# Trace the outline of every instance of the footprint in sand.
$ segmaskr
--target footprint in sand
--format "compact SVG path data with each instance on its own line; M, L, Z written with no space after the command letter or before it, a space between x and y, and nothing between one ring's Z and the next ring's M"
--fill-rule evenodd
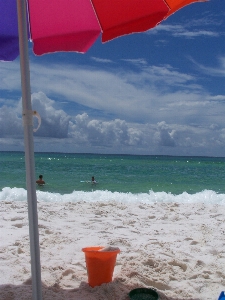
M180 267L184 272L187 270L187 265L179 261L175 260L171 261L173 262L169 262L169 265L176 266Z
M16 224L13 224L14 227L21 228L23 227L23 224L22 223L18 224L20 223Z

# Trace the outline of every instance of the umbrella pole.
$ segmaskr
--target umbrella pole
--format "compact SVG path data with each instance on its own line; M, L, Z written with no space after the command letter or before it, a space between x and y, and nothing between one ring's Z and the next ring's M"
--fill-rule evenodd
M32 286L32 292L33 300L42 300L41 274L40 255L39 241L38 224L37 201L36 192L35 169L34 153L33 130L33 117L31 101L30 76L29 64L28 47L27 22L26 7L26 0L17 0L18 21L19 35L20 62L21 74L22 99L24 134L25 157L26 171L26 181L27 191L28 211L29 224L30 246L31 264Z

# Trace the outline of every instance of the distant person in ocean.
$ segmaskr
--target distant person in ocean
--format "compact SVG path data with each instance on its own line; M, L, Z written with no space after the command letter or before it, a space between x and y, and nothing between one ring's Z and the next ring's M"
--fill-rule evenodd
M93 175L92 177L92 181L91 182L92 184L96 184L97 182L94 177Z
M45 181L43 179L43 175L39 175L39 179L35 182L39 185L44 185L45 183Z

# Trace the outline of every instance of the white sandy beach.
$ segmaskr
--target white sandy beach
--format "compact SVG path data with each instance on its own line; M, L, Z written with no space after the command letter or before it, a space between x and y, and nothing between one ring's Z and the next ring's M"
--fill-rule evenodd
M82 300L129 300L128 292L137 287L148 287L155 288L163 300L217 300L221 291L225 289L225 240L224 236L225 228L224 218L225 214L225 206L217 204L189 203L185 204L173 203L161 203L146 204L142 203L94 202L81 201L76 203L50 203L38 202L43 296L43 300L63 300L67 299ZM30 261L27 207L26 202L12 201L0 201L0 239L0 300L26 300L31 299ZM84 247L98 245L119 247L121 252L117 257L113 281L99 287L91 288L88 284L84 253L80 250Z

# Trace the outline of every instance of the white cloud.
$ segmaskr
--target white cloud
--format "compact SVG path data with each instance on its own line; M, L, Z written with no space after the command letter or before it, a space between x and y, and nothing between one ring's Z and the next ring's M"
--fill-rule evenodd
M142 66L147 66L148 64L146 60L147 59L140 58L136 59L123 59L121 60L135 65L139 67Z
M68 115L65 111L54 108L56 102L50 99L41 92L32 94L32 103L41 115L42 119L42 126L34 137L35 151L87 152L111 153L150 154L185 155L203 155L202 151L204 151L204 155L222 155L222 151L225 146L225 129L218 122L210 123L204 126L194 125L179 125L176 119L170 124L161 119L161 122L140 124L133 122L131 123L121 119L106 120L102 120L89 116L85 113L76 115ZM23 146L22 121L17 106L9 108L5 107L0 109L0 116L1 128L5 129L1 131L0 142L0 150L22 150Z
M68 134L68 130L69 122L70 117L63 111L54 109L54 101L49 99L44 93L40 92L38 93L34 93L32 96L32 105L33 109L37 111L40 114L42 121L40 129L33 135L38 136L47 137L62 138L66 138Z
M199 25L197 29L195 29L195 26L200 24L188 23L184 26L185 25L171 25L161 24L155 27L155 28L148 31L145 33L152 35L159 34L160 32L164 32L169 33L174 37L197 38L195 37L219 37L220 33L217 31L208 30L204 29L199 29ZM203 22L201 25L204 26ZM206 27L205 25L204 28Z
M9 137L7 136L16 137L22 137L23 131L22 125L21 118L19 118L17 108L15 107L8 107L4 106L0 108L0 138Z
M165 146L174 147L175 145L175 141L173 137L173 136L175 132L169 130L169 128L165 122L164 121L157 124L158 128L157 132L155 132L154 137L155 143L160 146Z
M197 73L193 74L182 72L168 64L162 65L149 65L145 58L126 59L127 68L112 64L108 69L75 65L71 66L64 63L43 65L31 63L31 82L33 109L37 110L42 118L42 126L35 135L35 147L40 151L90 152L160 154L196 154L200 156L204 146L204 156L208 152L213 154L213 147L218 147L218 154L225 145L224 132L224 105L225 95L221 94L216 95L211 94L199 84ZM6 100L2 93L0 103L0 150L7 148L6 136L10 138L8 146L17 149L22 146L21 140L23 133L21 114L21 102L18 106L14 99ZM3 64L1 70L0 90L21 92L19 66L17 62L10 64ZM209 75L209 71L222 78L224 74L225 59L221 56L218 67L210 68L199 64L199 68ZM89 117L85 112L80 114L69 110L73 102L86 106L89 112Z
M213 101L225 101L225 95L214 95L216 96L212 96L209 98Z
M105 59L96 57L91 57L92 60L99 63L113 63L113 61L109 59Z
M220 56L218 59L218 66L213 67L201 64L195 61L194 59L190 58L190 59L195 65L198 69L209 76L224 77L225 77L225 56Z
M0 85L0 89L5 90L13 91L14 90L21 90L21 83L20 66L18 61L16 61L11 63L1 62L1 67L0 72L1 70Z
M74 119L74 123L70 122L70 137L77 139L82 143L91 146L96 146L100 145L106 147L106 148L111 147L119 147L123 145L128 146L132 145L133 146L140 144L140 136L143 134L139 131L129 127L128 124L123 120L117 119L110 121L105 121L93 119L89 118L87 114L85 113L81 115L77 115Z
M66 138L68 134L69 119L71 118L63 111L55 109L54 106L55 102L52 100L50 100L44 93L41 92L32 94L32 102L33 110L37 110L41 117L42 123L40 129L33 135L38 136L45 137ZM0 109L0 138L4 137L8 137L23 138L23 130L21 114L21 109L22 105L20 99L19 103L14 103L14 106L6 107L8 106L2 106ZM36 123L36 119L34 117L34 127L37 127Z
M213 110L221 122L222 108L216 113L216 109L210 101L214 98L219 96L221 100L225 95L209 95L198 82L196 76L181 72L170 65L156 66L149 66L145 60L139 59L126 61L131 64L135 63L137 69L133 72L131 69L122 71L122 68L101 69L76 66L76 68L63 64L48 64L48 66L32 64L31 75L31 82L32 90L37 92L42 91L47 95L53 99L57 97L59 104L74 102L87 107L89 111L93 110L98 111L102 119L109 115L118 118L127 122L146 123L156 123L162 120L168 123L172 123L175 119L181 124L185 124L189 119L193 123L195 118L200 123L206 119L208 109ZM46 119L42 122L46 129L41 129L41 134L44 135L44 130L47 135L57 134L60 138L66 135L66 128L68 121L63 119L62 112L57 112L57 116L52 112L47 109L46 104L50 105L49 99L45 104L37 109L54 116L55 122ZM17 66L14 62L13 66L9 64L2 64L11 68L2 70L2 81L13 79ZM19 80L15 79L21 75L17 75L11 83L6 85L0 83L0 88L7 88L20 90ZM61 121L65 126L64 130L58 132L54 131L55 123ZM211 124L216 121L210 120Z

